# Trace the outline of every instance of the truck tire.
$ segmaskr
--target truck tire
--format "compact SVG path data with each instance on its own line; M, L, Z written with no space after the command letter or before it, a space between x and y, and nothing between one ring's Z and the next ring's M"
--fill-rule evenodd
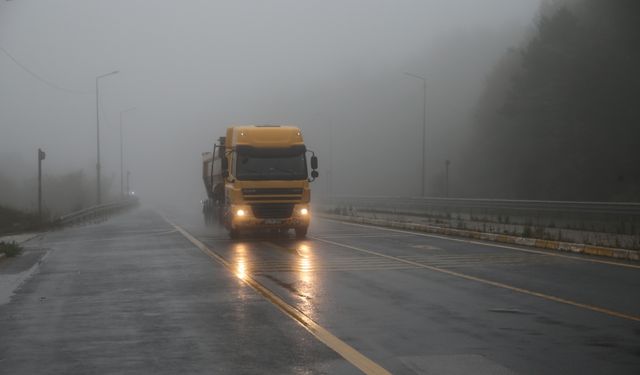
M300 238L299 239L305 238L307 233L308 227L296 227L295 230L296 238Z

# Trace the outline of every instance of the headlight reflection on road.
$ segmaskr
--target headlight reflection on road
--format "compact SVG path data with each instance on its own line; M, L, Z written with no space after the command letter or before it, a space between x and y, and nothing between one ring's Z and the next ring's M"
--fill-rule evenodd
M314 319L315 317L315 312L314 305L318 287L314 269L316 261L317 261L310 246L306 244L300 244L296 249L296 251L299 256L297 260L296 269L297 277L299 281L296 284L300 297L300 302L296 304L296 307L306 315Z
M303 275L308 273L311 269L311 260L308 258L300 258L299 263L299 267L300 271Z
M300 255L302 257L307 257L311 255L310 249L308 245L304 244L300 244L296 250L299 256Z
M239 260L236 266L236 276L241 279L244 280L246 279L247 275L246 269L246 265L244 260Z
M311 280L310 271L312 271L313 261L313 255L308 245L302 243L296 250L299 256L297 263L297 269L299 273L300 280L307 283Z
M239 279L244 280L248 277L247 260L247 250L245 244L238 244L234 246L233 262L235 266L236 275Z

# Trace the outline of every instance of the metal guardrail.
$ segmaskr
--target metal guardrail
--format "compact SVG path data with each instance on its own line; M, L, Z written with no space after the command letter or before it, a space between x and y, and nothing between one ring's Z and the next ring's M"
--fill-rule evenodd
M590 202L556 201L512 200L490 199L440 198L402 197L391 197L381 196L363 197L346 196L342 197L323 198L319 203L324 206L346 206L356 208L389 211L424 212L432 210L443 210L454 211L460 209L466 210L491 211L499 210L508 211L515 211L523 213L560 213L565 214L569 213L584 214L638 216L640 219L640 203L626 202Z
M59 217L55 222L57 225L66 225L91 220L106 216L127 208L134 206L138 203L138 199L134 197L118 201L94 206Z
M548 228L594 232L632 236L631 241L635 243L640 235L640 203L610 202L584 202L483 199L383 197L385 196L357 197L345 196L341 197L326 197L318 202L317 207L324 212L350 216L377 215L415 216L457 227L476 227L482 223L501 225L505 231L525 231ZM504 225L511 225L507 229Z

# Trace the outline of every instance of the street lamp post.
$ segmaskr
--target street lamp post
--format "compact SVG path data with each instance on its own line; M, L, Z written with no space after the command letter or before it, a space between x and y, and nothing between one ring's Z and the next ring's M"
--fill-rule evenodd
M120 111L120 176L121 198L124 198L125 194L124 193L124 172L123 151L124 148L123 143L123 114L127 112L132 111L136 109L135 106L127 109Z
M127 171L126 183L127 195L128 197L130 194L130 171Z
M449 198L449 168L451 163L450 160L447 159L445 162L445 194L446 198Z
M46 153L39 148L38 151L38 217L41 222L42 220L42 166L42 162L45 158L46 157Z
M426 117L427 107L427 78L411 73L405 72L404 74L408 76L422 80L423 84L423 119L422 146L422 150L421 187L421 195L425 197L425 171L426 149L426 131L427 121Z
M95 83L96 89L96 117L97 139L97 162L96 166L97 182L97 204L101 204L101 176L100 153L100 127L99 104L99 79L112 75L117 74L118 70L95 77L97 78Z

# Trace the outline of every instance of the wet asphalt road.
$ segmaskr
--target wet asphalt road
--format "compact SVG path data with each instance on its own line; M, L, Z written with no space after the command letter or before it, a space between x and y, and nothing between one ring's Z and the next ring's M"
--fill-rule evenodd
M65 229L30 241L25 252L19 258L0 261L0 282L24 275L26 280L4 304L0 297L0 374L87 373L353 374L361 372L242 280L249 276L362 354L394 374L640 374L640 320L640 280L640 264L476 243L315 219L307 240L259 235L232 242L220 229L204 227L199 212L163 211L167 218L193 235L230 264L231 271L202 252L152 209L140 209L99 224Z

